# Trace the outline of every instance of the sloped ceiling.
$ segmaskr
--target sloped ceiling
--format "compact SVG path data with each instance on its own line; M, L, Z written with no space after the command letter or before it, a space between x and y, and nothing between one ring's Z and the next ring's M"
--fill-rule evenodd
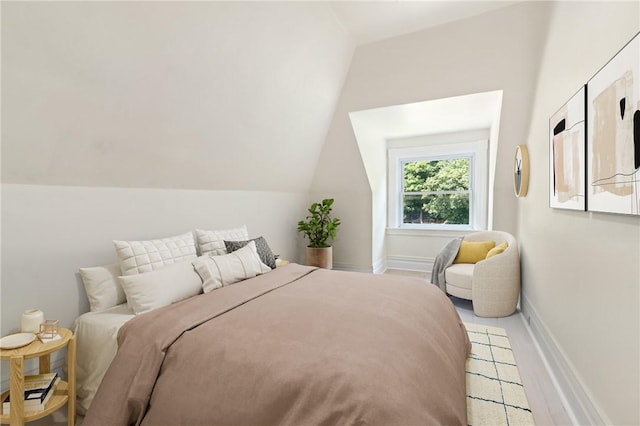
M308 190L356 45L390 37L504 6L512 2L431 2L2 2L2 181L8 183L83 186L302 191Z
M307 191L354 50L352 38L337 20L328 3L306 2L251 3L237 2L2 2L2 182L9 183L86 186Z
M463 1L459 0L430 0L426 1L331 1L332 8L339 19L351 34L358 45L365 44L401 35L469 17L514 4L521 0L502 0L498 1L476 0Z

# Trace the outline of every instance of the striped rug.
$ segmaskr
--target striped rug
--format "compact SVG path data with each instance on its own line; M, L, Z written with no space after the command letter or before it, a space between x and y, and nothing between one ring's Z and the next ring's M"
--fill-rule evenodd
M466 366L467 408L468 423L473 426L488 425L494 426L505 425L534 425L533 415L529 406L508 337L504 329L469 323L465 323L469 337L472 343L471 353L467 359Z

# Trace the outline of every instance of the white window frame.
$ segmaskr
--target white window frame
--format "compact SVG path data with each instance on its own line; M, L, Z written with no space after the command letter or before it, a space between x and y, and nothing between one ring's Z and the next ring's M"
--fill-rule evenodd
M488 140L479 141L414 147L388 148L388 227L394 229L462 230L481 230L487 228L488 194ZM428 161L460 158L465 157L470 158L470 211L469 224L407 224L403 223L402 199L403 163L419 161Z

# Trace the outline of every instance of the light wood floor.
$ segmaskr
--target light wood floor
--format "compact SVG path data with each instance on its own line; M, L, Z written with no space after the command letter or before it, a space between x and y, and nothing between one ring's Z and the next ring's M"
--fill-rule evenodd
M474 315L471 301L450 296L461 318L465 322L475 323L504 328L509 338L536 424L540 426L553 425L568 425L572 423L562 404L558 393L552 381L530 333L519 311L509 317L501 318L482 318ZM431 276L427 273L411 271L389 270L385 273L400 275L404 275L416 277L429 281Z
M474 315L471 302L463 299L452 297L451 298L462 320L468 322L504 328L510 340L528 399L536 422L537 426L570 425L571 421L562 404L559 396L544 365L543 361L535 346L534 342L519 312L511 316L503 318L482 318ZM67 425L66 406L51 415L30 424L37 426ZM412 276L429 281L430 276L423 272L389 270L385 273ZM75 423L80 426L83 418L79 415Z

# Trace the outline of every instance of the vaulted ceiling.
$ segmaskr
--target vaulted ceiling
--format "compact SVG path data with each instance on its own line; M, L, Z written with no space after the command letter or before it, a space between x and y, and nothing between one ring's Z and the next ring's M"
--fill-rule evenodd
M93 186L251 190L306 191L309 187L356 46L489 10L507 2L463 2L2 2L2 181L6 183Z
M481 0L461 1L453 0L437 1L428 0L426 1L332 1L331 6L337 17L353 37L356 43L360 45L425 29L431 27L462 19L514 4L523 0L487 1Z

